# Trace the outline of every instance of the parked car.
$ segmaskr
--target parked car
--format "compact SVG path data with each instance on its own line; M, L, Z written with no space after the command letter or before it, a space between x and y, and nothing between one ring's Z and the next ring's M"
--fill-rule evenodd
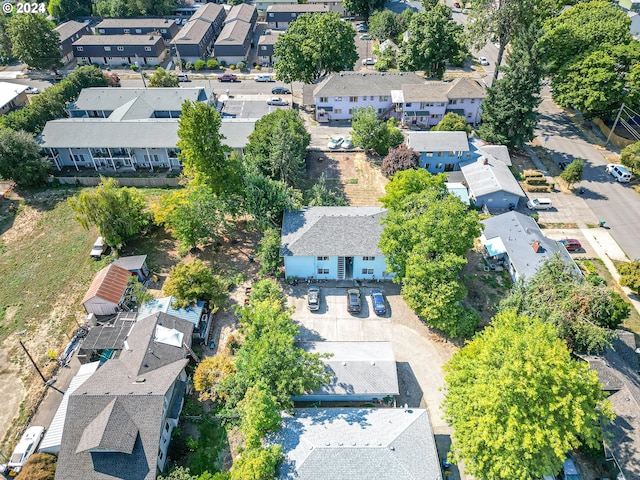
M352 140L349 138L345 138L341 145L342 150L343 149L352 149L354 148L354 144Z
M489 64L489 62L486 57L482 56L478 58L480 65L484 66L488 66Z
M368 34L366 33L360 36L361 41L362 40L372 40L372 37Z
M565 170L567 166L568 166L570 162L564 161L560 161L558 164L558 165L561 170Z
M361 312L361 303L360 290L357 288L352 288L347 290L347 311L351 313L357 313Z
M361 24L356 27L356 31L359 33L364 33L368 32L369 28L368 25L364 24Z
M273 97L266 101L268 105L279 106L286 106L290 103L289 102L279 97Z
M386 312L386 307L384 298L381 289L372 289L370 292L371 299L374 312L378 315L384 315Z
M28 94L39 94L40 92L38 88L32 87L26 87L28 88L24 91Z
M362 60L363 65L375 65L375 59L369 57Z
M330 149L336 149L341 146L344 141L344 137L335 137L337 138L333 138L328 142L327 147Z
M461 6L460 2L454 2L453 6L455 7L453 8L461 8Z
M632 175L623 165L617 164L607 164L606 172L610 174L619 182L623 182L625 183L631 180Z
M103 237L99 236L94 243L92 249L89 256L95 259L100 259L105 252L107 247L103 239Z
M181 73L177 75L178 77L179 82L191 82L187 74L185 74Z
M275 95L280 95L291 94L291 91L288 89L284 87L275 87L270 91Z
M552 201L548 198L537 198L531 200L527 202L527 207L531 210L547 210L552 208Z
M320 306L320 291L319 287L315 286L309 286L307 294L307 308L311 311L315 311L319 310Z
M218 81L221 82L238 82L240 81L236 75L227 73L218 77Z
M183 18L181 22L181 25L185 25L188 21L188 18Z
M255 81L258 82L273 82L275 81L271 75L260 75L256 77L255 76Z
M559 242L563 244L565 247L567 251L572 252L578 251L582 249L582 246L580 242L576 239L563 239L559 241Z
M32 426L25 431L21 439L15 448L7 464L7 469L15 474L19 473L22 468L28 459L36 450L44 434L45 430L44 426Z
M561 480L581 480L581 477L575 465L575 464L571 458L567 458L563 464L563 468L559 476Z
M461 11L462 14L467 14L468 12L469 11L465 8L462 8Z

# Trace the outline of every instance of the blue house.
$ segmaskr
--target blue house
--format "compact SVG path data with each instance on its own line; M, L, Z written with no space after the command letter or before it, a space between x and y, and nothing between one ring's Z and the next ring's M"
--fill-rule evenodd
M366 279L390 279L393 274L387 271L386 259L377 245L384 227L380 223L386 212L384 208L368 207L306 207L299 211L285 212L282 230L280 254L284 259L286 277L310 278L335 280Z
M466 133L459 131L423 131L419 132L409 132L406 144L414 150L419 156L419 166L432 173L448 172L460 169L459 164L464 161L472 159L473 155Z
M194 325L194 329L193 333L195 338L199 338L207 340L211 324L211 316L205 305L205 301L200 301L191 304L186 307L174 307L175 299L174 297L165 297L149 301L140 306L137 317L137 322L159 312L168 314L181 319L188 321Z

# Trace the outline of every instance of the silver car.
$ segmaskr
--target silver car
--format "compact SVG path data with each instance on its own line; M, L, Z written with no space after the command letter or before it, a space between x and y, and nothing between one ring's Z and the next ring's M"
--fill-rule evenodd
M320 291L319 287L315 286L309 286L307 294L307 308L311 311L315 311L319 310L320 306Z
M276 106L286 106L290 103L288 101L284 100L279 97L273 97L267 101L268 106L269 105Z

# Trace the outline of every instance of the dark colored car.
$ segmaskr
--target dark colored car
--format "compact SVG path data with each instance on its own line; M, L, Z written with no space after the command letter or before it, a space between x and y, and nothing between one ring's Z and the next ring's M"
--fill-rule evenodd
M271 89L273 95L280 95L291 94L291 91L288 89L284 87L275 87Z
M357 313L361 312L361 303L360 290L356 288L352 288L347 290L347 311L351 313Z
M386 307L384 298L381 289L372 289L370 292L371 299L374 312L378 315L384 315L386 312Z
M454 2L454 8L461 8L461 4L458 2Z
M562 243L569 252L573 252L578 251L582 249L581 243L576 239L564 239L559 241Z
M320 291L319 287L315 286L310 286L308 289L308 293L307 306L310 311L315 311L319 310L320 306Z
M218 80L220 82L238 82L240 81L236 75L232 74L224 74L220 76L219 75Z

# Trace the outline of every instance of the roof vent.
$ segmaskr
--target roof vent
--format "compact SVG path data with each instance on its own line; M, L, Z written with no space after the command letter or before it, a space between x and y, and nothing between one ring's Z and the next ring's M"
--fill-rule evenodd
M138 377L135 379L135 383L140 384L145 382L146 380L146 378L144 377Z
M542 251L542 247L539 241L538 240L534 240L532 244L532 248L535 253L539 253Z
M395 447L394 446L390 446L389 449L389 450L394 451L395 451Z
M489 163L487 158L483 157L481 157L482 159L482 164L484 165L488 165L488 163Z
M344 360L342 363L343 366L346 366L347 364L346 360L345 362Z
M371 365L374 366L375 366L375 361L371 361Z

